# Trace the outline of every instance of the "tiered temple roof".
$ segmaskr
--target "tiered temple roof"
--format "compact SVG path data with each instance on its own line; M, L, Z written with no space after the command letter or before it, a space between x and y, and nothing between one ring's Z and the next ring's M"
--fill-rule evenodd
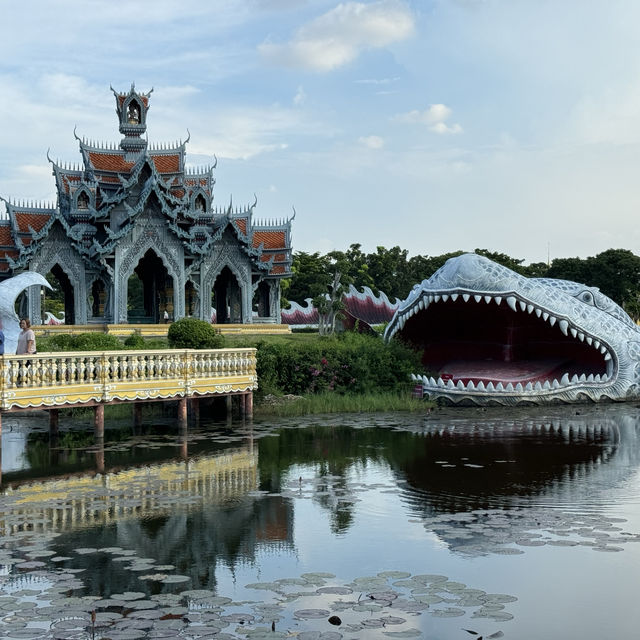
M128 93L114 93L122 138L119 144L100 144L77 137L82 161L77 165L63 164L50 159L57 187L57 204L21 203L4 199L9 219L0 220L0 277L12 275L14 271L28 267L30 257L46 239L54 223L59 222L83 258L99 268L106 256L111 255L118 241L132 231L137 219L151 204L165 217L167 226L183 241L187 254L196 262L204 257L228 229L234 233L248 255L252 256L259 271L269 276L282 277L291 274L291 219L259 222L253 219L256 203L240 206L213 206L214 171L216 164L198 169L186 168L186 146L190 139L170 144L150 145L144 137L150 92L142 95L132 86Z

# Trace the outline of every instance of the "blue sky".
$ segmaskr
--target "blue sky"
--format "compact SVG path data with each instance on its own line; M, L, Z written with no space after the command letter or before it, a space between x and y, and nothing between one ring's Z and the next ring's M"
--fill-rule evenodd
M0 196L16 199L55 200L55 189L46 153L61 161L79 162L78 145L72 132L96 141L119 142L114 98L109 88L127 92L133 81L141 92L154 88L147 124L150 142L171 142L191 136L187 149L190 165L209 165L217 158L215 203L250 203L257 196L257 218L283 218L297 211L293 232L294 250L325 252L359 242L365 251L398 245L414 255L483 248L531 261L593 255L612 247L640 252L637 220L640 201L640 4L632 0L383 0L340 3L326 0L126 0L32 0L3 3L0 48Z

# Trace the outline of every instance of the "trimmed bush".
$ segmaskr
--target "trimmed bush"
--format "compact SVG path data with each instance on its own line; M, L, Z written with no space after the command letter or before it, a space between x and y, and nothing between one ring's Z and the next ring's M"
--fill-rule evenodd
M133 333L127 337L124 341L124 346L130 349L145 349L145 341L143 337L137 333Z
M171 324L168 333L168 340L170 348L184 348L201 349L222 348L224 345L224 337L219 333L206 321L195 318L183 318Z
M59 334L46 338L38 339L37 344L38 350L42 352L79 351L94 351L121 350L123 346L122 342L115 336L102 333L81 333L76 335L64 334Z
M82 333L77 335L73 336L73 349L81 351L92 351L115 350L120 350L123 346L121 341L115 336L103 333Z

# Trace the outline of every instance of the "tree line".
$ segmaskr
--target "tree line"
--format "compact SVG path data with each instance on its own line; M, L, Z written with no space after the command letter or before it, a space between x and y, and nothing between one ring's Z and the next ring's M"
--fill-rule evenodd
M405 299L414 285L429 277L449 259L464 253L460 251L435 256L419 255L409 257L408 251L397 246L388 249L379 245L373 253L364 253L360 244L351 244L347 251L332 251L326 254L301 252L294 252L292 268L293 277L283 283L283 306L287 305L289 300L303 304L306 298L318 300L328 293L333 299L336 295L336 281L341 291L350 284L360 289L367 285L376 295L383 291L389 298ZM503 253L476 248L475 252L528 277L546 277L570 280L598 288L620 305L637 321L640 317L640 257L626 249L610 249L591 257L583 258L557 258L549 263L539 262L525 265L523 259L514 258Z

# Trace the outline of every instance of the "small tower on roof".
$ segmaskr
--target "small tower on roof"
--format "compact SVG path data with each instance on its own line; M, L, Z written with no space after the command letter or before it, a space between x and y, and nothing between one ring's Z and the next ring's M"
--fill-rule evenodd
M147 143L142 137L146 130L146 118L149 107L149 98L153 88L147 94L136 92L134 83L132 83L129 93L118 93L111 86L111 89L116 99L116 110L119 120L119 130L124 136L120 143L120 148L126 152L138 153L146 147Z

